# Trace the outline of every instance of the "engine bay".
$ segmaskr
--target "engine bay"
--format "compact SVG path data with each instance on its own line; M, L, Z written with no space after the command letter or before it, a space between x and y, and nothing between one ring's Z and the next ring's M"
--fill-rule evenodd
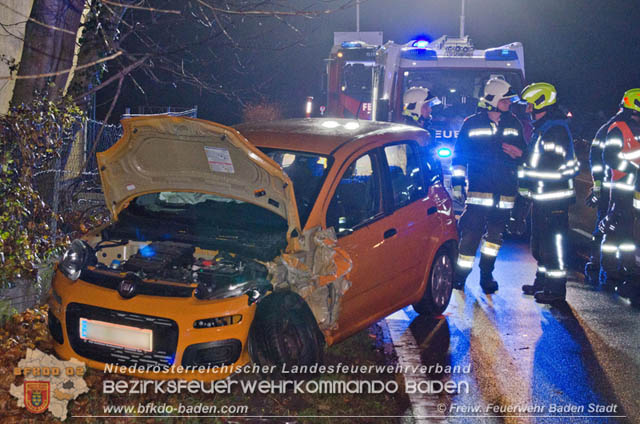
M248 294L250 298L258 297L271 287L267 280L268 270L263 264L251 258L224 251L202 250L191 244L171 241L162 241L144 242L124 241L99 241L94 248L97 260L95 269L103 272L112 273L140 281L163 281L195 286L195 296L200 299L223 298Z

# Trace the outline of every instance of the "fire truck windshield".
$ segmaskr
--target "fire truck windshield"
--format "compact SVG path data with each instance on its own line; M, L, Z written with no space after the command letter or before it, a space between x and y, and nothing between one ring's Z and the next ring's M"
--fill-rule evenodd
M475 69L460 69L440 68L434 69L406 70L402 72L403 78L403 92L412 87L425 87L442 100L442 106L434 108L432 114L435 121L439 118L448 119L459 117L463 118L475 112L479 99L482 95L483 88L487 80L493 77L500 77L509 82L515 91L519 93L523 86L522 74L518 71Z
M346 95L363 100L368 100L371 94L372 80L372 70L373 62L368 63L364 62L347 62L344 66L341 84L341 91Z

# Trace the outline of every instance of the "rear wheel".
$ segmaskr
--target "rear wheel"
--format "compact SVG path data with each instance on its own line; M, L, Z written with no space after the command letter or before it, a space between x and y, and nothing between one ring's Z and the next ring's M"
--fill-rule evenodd
M436 316L442 314L449 304L453 288L453 276L454 270L453 261L449 253L446 248L442 247L436 253L434 260L432 263L428 282L421 300L413 305L414 310L422 315Z
M324 346L324 338L318 327L312 312L304 300L298 295L292 292L275 292L259 302L249 335L249 350L252 360L257 363L267 365L279 365L283 364L300 365L309 365L322 362Z

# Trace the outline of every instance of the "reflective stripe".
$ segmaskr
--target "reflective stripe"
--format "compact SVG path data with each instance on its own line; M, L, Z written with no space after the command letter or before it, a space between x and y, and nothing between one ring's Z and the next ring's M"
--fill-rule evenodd
M540 194L536 193L532 194L533 200L553 200L557 199L568 198L574 196L574 190L565 190L563 191L558 191Z
M618 154L618 157L625 160L632 160L640 158L640 149L636 149L628 152L622 152Z
M541 155L537 151L533 153L531 159L531 167L533 168L537 168L538 163L540 159Z
M489 199L476 197L467 197L465 204L471 204L485 206L492 206L495 204L494 203L493 199Z
M602 165L593 165L591 169L592 172L599 172L603 171L603 169Z
M606 181L602 184L606 187L612 189L623 190L628 191L632 191L635 189L634 185L621 182L614 182Z
M636 209L640 209L640 199L636 198L634 198L633 201L633 207Z
M555 239L557 252L557 256L560 269L563 270L564 268L563 256L562 239L562 235L560 234L556 234Z
M606 244L606 243L601 245L601 251L607 253L611 253L616 252L618 251L618 247L616 245L610 244Z
M486 206L493 206L494 204L493 197L492 193L479 192L469 191L467 195L466 203L471 204Z
M457 261L457 265L461 268L472 268L475 258L476 257L472 256L462 255L460 254Z
M624 160L622 161L621 161L617 169L619 171L624 171L627 167L629 163L628 161Z
M513 128L505 128L503 131L503 135L508 136L518 136L519 134L518 130Z
M623 146L623 140L616 138L610 138L612 139L607 139L605 143L605 146L615 145L618 146Z
M527 176L536 178L547 179L561 179L563 175L559 172L542 172L536 171L524 170L524 175Z
M544 151L551 151L555 150L556 146L555 143L544 143L544 142L542 143Z
M481 253L486 255L495 257L498 253L501 246L501 245L483 240L483 242L480 249Z
M546 276L549 278L562 278L566 277L567 274L566 271L562 270L551 270L546 272Z
M499 199L498 208L505 209L512 209L515 205L515 196L503 196L501 195Z
M488 136L495 134L496 132L495 128L493 129L476 129L469 131L469 137Z
M636 247L635 244L631 243L623 243L618 246L618 249L619 247L620 251L627 252L631 252L635 251Z
M537 269L537 272L540 273L545 273L546 271L546 267L539 266Z
M461 165L455 165L453 168L452 172L452 176L455 177L465 177L466 173L466 167Z

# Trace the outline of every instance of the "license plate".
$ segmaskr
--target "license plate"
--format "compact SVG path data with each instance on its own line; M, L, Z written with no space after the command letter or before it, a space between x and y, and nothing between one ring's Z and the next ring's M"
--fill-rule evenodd
M80 338L82 339L114 346L141 350L149 352L153 350L153 332L149 329L144 329L111 323L80 318Z

